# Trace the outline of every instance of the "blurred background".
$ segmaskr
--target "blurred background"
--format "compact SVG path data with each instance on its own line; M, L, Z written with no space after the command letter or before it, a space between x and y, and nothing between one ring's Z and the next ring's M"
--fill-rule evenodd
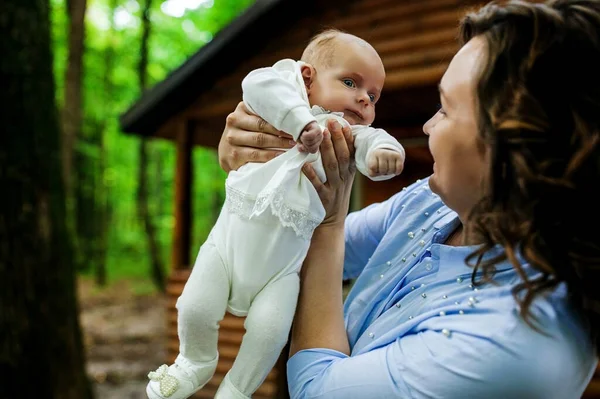
M0 222L0 282L2 289L0 336L0 371L0 397L107 399L145 398L146 373L165 362L166 333L165 292L172 248L174 217L175 148L171 142L124 134L118 118L148 90L173 72L255 1L251 0L53 0L36 2L3 1L0 7L2 65L2 140L0 150L2 197L13 196L14 201L3 198ZM215 148L196 147L190 152L193 159L193 210L190 222L194 251L204 241L223 203L225 174L218 165ZM57 239L70 245L50 248L34 260L18 253L40 250L40 242L24 224L28 220L19 213L26 207L38 218L37 195L27 198L18 191L36 186L34 192L47 191L64 205L64 233ZM44 310L42 304L57 300L57 308L70 307L75 294L81 327L81 348L77 333L61 331L54 335L43 330L70 328L77 316L70 314L68 323L51 308ZM48 167L43 158L57 158L63 183L35 172ZM36 369L47 370L34 380L19 376L25 371L37 375ZM34 173L29 186L23 177L11 181L12 172L20 175ZM41 275L49 268L55 269L58 283ZM28 155L10 156L22 143ZM45 311L56 314L54 321L44 320ZM57 142L35 145L54 135ZM24 287L35 287L28 299ZM22 387L11 392L9 381ZM58 199L52 194L63 187L63 193ZM29 347L23 343L38 341L41 345ZM33 355L42 356L37 363L29 358ZM86 386L85 375L89 376L91 390ZM46 339L50 350L40 348ZM51 364L57 369L47 372Z
M142 140L136 136L123 134L118 119L146 90L162 80L213 38L216 33L251 4L253 0L88 0L52 0L50 10L57 104L61 112L64 136L69 138L67 190L72 197L72 208L77 241L78 269L83 277L94 280L99 287L125 279L131 280L136 292L150 292L163 287L159 272L151 270L156 264L164 274L171 247L171 231L174 223L173 200L175 149L171 143L163 140ZM217 164L215 150L199 147L193 150L195 172L193 186L193 242L203 242L208 233L223 200L225 174ZM79 26L72 15L85 11L83 26ZM146 223L154 228L145 228Z
M50 14L57 104L61 113L63 132L68 144L66 187L73 219L74 240L84 342L87 352L87 369L99 399L144 397L147 372L164 362L165 332L164 301L159 293L164 292L170 256L174 215L175 147L165 140L143 140L138 136L124 135L119 124L119 116L140 97L144 91L163 79L212 39L214 35L249 6L254 0L52 0ZM217 163L215 149L194 148L192 243L204 242L224 199L224 173Z

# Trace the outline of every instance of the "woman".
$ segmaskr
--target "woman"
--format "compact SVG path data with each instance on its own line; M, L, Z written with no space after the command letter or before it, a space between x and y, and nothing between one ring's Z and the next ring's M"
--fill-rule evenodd
M600 198L594 187L600 179L600 2L596 0L562 0L539 4L512 2L502 6L491 4L464 18L461 24L462 49L454 57L440 83L441 109L424 125L434 163L433 174L384 202L345 216L353 177L352 142L348 132L332 124L320 149L327 168L327 184L322 184L311 169L305 169L328 210L326 220L315 232L302 271L302 286L292 336L288 378L292 398L580 398L595 369L600 310L597 269L600 264L600 232L590 227L600 223ZM219 150L221 164L227 171L249 161L264 161L278 153L264 148L285 148L285 138L239 106L229 117ZM357 279L342 308L342 277Z

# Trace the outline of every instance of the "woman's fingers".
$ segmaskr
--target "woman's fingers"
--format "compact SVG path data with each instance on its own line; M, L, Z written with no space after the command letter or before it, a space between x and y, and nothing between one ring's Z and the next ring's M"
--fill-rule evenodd
M227 123L235 126L243 130L266 133L274 135L280 135L279 131L269 124L263 119L258 116L251 113L246 106L244 102L240 102L236 108L236 110L227 117ZM232 122L231 119L235 119Z
M240 102L234 112L228 115L224 134L224 138L227 143L232 146L250 147L257 148L292 148L296 143L291 140L292 136L279 131L259 117L248 112L247 108L243 102Z
M251 113L243 102L240 102L233 113L229 114L225 125L237 127L238 129L258 133L265 133L274 136L278 136L286 138L289 140L292 136L284 132L278 130L263 119L258 116Z
M344 126L342 129L343 134L348 147L349 152L351 157L353 157L355 152L354 143L354 137L352 134L352 130L350 126Z
M309 179L315 188L315 189L323 201L323 199L322 194L325 187L323 182L320 180L311 164L305 164L302 169L307 178Z
M329 129L324 129L323 134L323 140L320 147L321 156L328 184L334 187L338 186L341 180L339 169L339 165ZM328 123L328 126L330 126L335 130L338 128Z
M283 149L292 148L296 143L291 140L291 136L277 130L257 116L250 113L244 103L240 102L233 113L228 115L223 133L220 140L218 149L219 155L219 162L222 168L227 172L235 170L248 162L266 162L282 152L274 149Z
M279 155L283 153L283 151L268 149L259 149L247 147L241 147L238 149L234 149L232 156L237 162L239 159L239 166L241 166L248 162L264 163L269 161Z
M355 167L352 158L352 138L351 131L344 129L336 120L331 120L327 122L328 128L323 130L323 139L320 149L322 162L326 176L326 183L321 182L311 166L307 165L304 168L305 175L307 176L315 188L321 200L326 211L325 223L343 223L348 205L353 180L353 176Z
M345 179L348 175L351 153L347 141L345 129L350 129L350 127L348 126L344 128L338 123L336 121L335 125L331 124L331 139L333 144L335 155L337 159L338 164L338 168L340 171L340 178ZM350 133L350 137L352 137L351 132Z
M242 134L232 135L228 138L229 144L244 147L251 147L260 149L275 148L292 148L297 144L288 138L275 136L271 134L260 133L258 132L242 131Z

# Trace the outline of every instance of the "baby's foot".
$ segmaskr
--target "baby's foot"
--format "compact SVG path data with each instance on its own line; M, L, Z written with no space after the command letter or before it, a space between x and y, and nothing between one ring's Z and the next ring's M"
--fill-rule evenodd
M186 399L202 388L208 382L212 376L216 367L217 359L208 363L194 364L183 357L179 355L171 366L164 364L155 371L149 372L148 377L150 380L147 386L146 391L149 399Z

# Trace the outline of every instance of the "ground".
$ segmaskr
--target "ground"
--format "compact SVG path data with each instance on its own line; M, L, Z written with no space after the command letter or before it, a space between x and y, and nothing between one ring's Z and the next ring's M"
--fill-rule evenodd
M140 295L136 294L132 284L125 281L120 282L103 289L97 288L91 279L78 278L78 289L81 319L87 358L87 369L96 394L94 399L147 399L145 392L148 372L157 368L165 362L167 338L166 323L166 296L156 293Z
M135 295L131 289L131 285L126 282L115 283L106 289L98 290L91 280L80 279L78 284L82 326L87 358L87 369L94 386L97 399L146 399L145 388L147 381L147 373L164 363L166 351L166 334L165 297L159 294Z

